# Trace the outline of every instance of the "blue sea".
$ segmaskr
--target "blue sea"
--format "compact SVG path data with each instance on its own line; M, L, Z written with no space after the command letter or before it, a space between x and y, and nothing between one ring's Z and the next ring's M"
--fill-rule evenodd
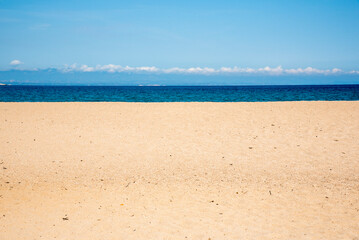
M318 101L322 100L329 101L348 101L359 100L359 85L325 85L277 86L166 86L152 87L130 86L11 86L7 85L5 86L0 86L0 102L258 102L281 101Z

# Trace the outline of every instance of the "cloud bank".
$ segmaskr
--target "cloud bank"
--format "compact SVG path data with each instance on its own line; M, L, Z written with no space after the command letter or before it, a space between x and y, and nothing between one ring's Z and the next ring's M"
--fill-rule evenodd
M223 67L219 68L199 67L179 68L181 67L165 68L160 68L153 66L147 66L135 67L118 65L112 64L91 66L75 64L69 65L65 65L61 67L40 69L36 68L31 69L19 68L18 66L23 63L18 60L14 60L9 63L14 67L14 70L25 71L38 71L55 70L63 73L78 72L89 73L94 72L117 73L131 73L154 74L176 74L199 75L244 75L248 76L253 75L274 76L287 75L339 75L359 75L359 70L352 70L348 71L337 68L327 69L320 69L311 67L301 68L283 68L282 66L272 67L267 66L261 68L239 67ZM0 70L1 71L8 71L6 70Z
M98 65L94 67L86 65L80 65L74 64L72 65L65 65L65 67L58 69L64 72L100 72L119 73L123 72L144 73L151 73L174 74L194 74L207 75L230 74L243 74L247 75L251 74L272 75L296 75L301 74L306 75L315 74L324 75L347 74L359 74L359 71L355 70L349 71L344 71L338 68L328 69L319 69L311 67L301 68L290 68L286 69L281 66L275 67L252 68L232 67L211 68L205 67L199 67L181 68L177 67L171 68L159 68L152 66L133 67L110 64L106 65Z

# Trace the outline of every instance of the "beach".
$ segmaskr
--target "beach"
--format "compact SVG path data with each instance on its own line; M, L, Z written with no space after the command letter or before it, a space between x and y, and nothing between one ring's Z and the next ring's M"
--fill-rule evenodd
M0 103L0 239L192 239L359 239L359 101L346 101L334 102L315 101L311 102L205 103L32 103Z

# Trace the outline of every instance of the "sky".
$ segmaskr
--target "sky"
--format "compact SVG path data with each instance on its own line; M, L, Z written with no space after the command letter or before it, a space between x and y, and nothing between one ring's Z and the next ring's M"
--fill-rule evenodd
M229 0L225 1L201 0L116 1L66 0L61 1L49 0L0 0L0 82L22 84L61 84L65 78L67 83L89 84L86 78L98 78L98 83L113 84L131 83L129 75L150 79L147 84L166 83L165 78L172 79L169 84L181 85L181 75L190 84L190 78L201 78L203 84L221 84L221 79L232 79L229 84L244 84L248 78L256 85L255 77L262 78L267 76L267 84L282 82L289 84L301 82L310 84L323 83L359 83L359 0L243 0ZM301 81L289 80L295 78L302 79ZM36 76L30 79L27 75ZM288 80L283 80L286 75Z

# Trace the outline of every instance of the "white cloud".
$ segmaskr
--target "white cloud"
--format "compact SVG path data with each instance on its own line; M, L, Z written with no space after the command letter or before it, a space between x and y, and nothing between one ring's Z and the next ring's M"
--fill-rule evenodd
M281 66L275 67L277 68L273 68L266 66L268 67L260 68L259 67L258 72L262 72L275 75L278 75L283 73L283 68Z
M338 68L328 69L323 69L325 70L313 68L312 67L308 67L303 69L302 68L292 69L286 69L282 72L289 74L325 74L323 75L334 74L345 73L344 71Z
M81 65L74 64L70 65L66 65L58 70L65 72L69 72L73 71L82 72L99 72L118 73L123 72L146 73L180 74L188 74L211 75L219 74L234 75L256 75L311 75L324 75L347 74L359 74L359 70L345 71L338 68L328 69L319 69L311 67L301 68L290 68L286 69L281 66L273 67L268 66L261 68L243 68L235 66L236 67L223 67L219 68L199 67L181 68L177 67L171 68L159 68L152 66L133 67L110 64L104 65L98 65L94 67L86 65Z
M94 67L90 67L86 65L82 65L80 68L81 71L86 72L93 72L95 70Z
M151 72L158 72L159 70L158 68L154 67L136 67L136 69L135 67L136 71L140 71Z
M138 67L134 67L126 66L124 67L120 65L109 64L107 65L98 65L94 67L91 67L87 65L82 65L78 66L77 64L74 64L70 65L65 65L64 69L59 69L65 72L75 71L86 72L96 72L94 71L101 72L107 72L111 73L120 72L158 72L161 70L153 66L149 67L149 66Z
M337 68L333 68L332 71L332 73L338 73L342 72L342 70Z
M18 66L16 65L24 64L19 60L15 60L17 59L13 60L12 60L9 64L13 66Z

